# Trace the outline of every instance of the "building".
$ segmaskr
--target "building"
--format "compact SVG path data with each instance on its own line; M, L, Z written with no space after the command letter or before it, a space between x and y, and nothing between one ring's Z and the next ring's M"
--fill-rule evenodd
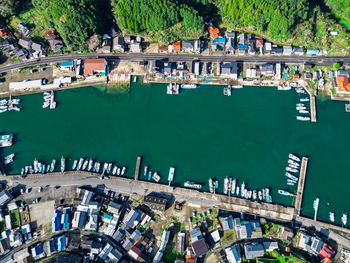
M140 43L131 43L130 46L130 52L135 53L141 53L142 51L142 47Z
M184 253L185 251L185 240L186 236L185 232L180 232L179 234L178 232L177 239L177 253Z
M208 252L208 248L206 243L199 228L197 227L196 227L190 231L191 236L191 243L192 249L196 256L199 257L203 256L204 255Z
M318 255L323 259L328 258L328 259L332 258L335 253L335 251L327 244L323 244L323 246Z
M151 209L155 210L164 211L166 210L166 206L167 202L165 198L163 198L152 196L145 196L144 198L144 202L142 202L151 208Z
M112 45L113 40L109 37L102 40L102 42L101 47L96 50L96 52L103 53L110 53L112 48L113 43Z
M155 60L150 60L149 63L149 73L152 74L159 73L159 67L157 65L157 61Z
M272 47L271 50L271 54L278 55L283 55L283 49L284 48L280 47L275 46L277 47Z
M226 42L226 41L225 37L219 36L213 41L214 46L215 45L224 46Z
M55 249L54 239L51 239L47 241L44 244L44 245L43 249L47 256L49 256L56 252L57 252L56 247Z
M272 49L272 45L271 42L265 42L265 53L270 54Z
M32 47L32 40L25 38L20 38L18 42L19 45L25 49L30 50Z
M7 28L3 27L1 28L0 29L0 36L3 40L10 39L12 37L11 33Z
M172 46L173 46L173 52L180 52L181 50L181 41L177 41L179 42L175 42Z
M7 252L11 249L9 239L7 238L3 238L1 239L0 240L0 252L1 254L5 254Z
M234 54L235 50L235 42L234 38L228 38L226 43L225 46L225 50L226 54Z
M201 46L202 44L200 40L195 40L194 43L194 52L197 54L201 53Z
M220 32L218 28L217 28L212 25L210 25L208 29L210 37L214 40L218 37L220 36Z
M293 51L294 54L301 56L305 54L305 51L304 47L300 46L301 47L295 47Z
M61 40L57 39L52 39L48 40L50 47L52 51L57 52L61 51L63 47L63 42Z
M27 26L23 23L19 23L18 25L18 29L26 36L30 34L30 31Z
M72 61L62 61L60 65L60 69L64 71L73 71L74 67L74 62Z
M193 69L193 73L195 76L199 76L200 74L200 63L199 61L195 61L194 64Z
M134 208L132 208L129 212L124 218L122 223L124 228L127 229L131 228L138 224L138 223L140 220L141 215L139 211Z
M197 261L197 259L191 247L188 247L185 255L185 263L196 263Z
M123 51L125 51L125 44L124 37L117 36L113 38L113 45L112 49L115 51L125 52Z
M274 250L279 250L278 242L274 241L265 241L267 242L263 242L263 244L265 251L270 252L272 252Z
M230 216L226 217L222 217L220 220L221 225L224 231L229 230L234 228L233 222L233 218L231 214Z
M43 248L44 246L43 244L39 244L37 245L33 247L32 246L31 253L33 257L35 261L36 260L46 257L46 255Z
M99 256L99 257L106 262L111 262L116 263L121 259L123 255L120 251L115 248L113 248L108 242L100 253Z
M214 230L216 231L212 231L211 234L210 232L212 240L216 243L220 241L220 235L218 230Z
M339 76L335 79L337 79L337 88L339 93L349 93L350 91L350 87L349 78L347 77L341 76Z
M300 232L297 238L297 247L298 247L306 251L311 253L311 248L312 240L311 236L310 236L303 232Z
M194 52L194 41L182 41L182 45L181 50L183 52Z
M319 237L315 236L313 236L311 240L311 253L316 256L318 255L322 248L324 243L323 242Z
M97 74L104 75L106 74L107 62L105 59L101 58L88 58L90 59L85 59L84 64L84 76L94 75Z
M35 51L33 54L34 57L38 56L42 56L46 54L46 48L44 44L39 42L32 41L32 44L31 49Z
M251 243L253 244L246 245L244 246L244 250L246 259L253 259L259 257L263 257L264 255L264 247L259 243Z
M13 254L13 258L15 262L25 262L25 261L30 255L28 248L25 248Z
M320 51L321 50L315 49L307 49L307 55L319 55Z
M231 78L235 80L238 78L238 66L237 62L231 62L227 63L223 63L221 66L221 75L223 75Z
M13 197L12 196L8 191L9 190L2 190L0 193L0 207L4 206L5 205L10 201L11 201Z
M283 46L283 55L288 56L292 55L293 51L293 50L292 46Z
M166 75L171 75L172 73L172 62L164 62L163 69L163 73Z
M227 261L230 263L238 263L242 262L241 258L240 249L239 245L235 245L230 247L229 247L225 249L226 257Z
M113 214L118 215L120 213L123 206L122 205L112 201L110 201L108 205L107 211Z
M275 75L275 71L274 66L273 64L263 64L261 67L261 75L266 76L273 77Z

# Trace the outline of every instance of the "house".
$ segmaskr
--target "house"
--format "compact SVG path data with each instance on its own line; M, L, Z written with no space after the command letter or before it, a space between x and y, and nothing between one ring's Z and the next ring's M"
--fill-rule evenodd
M255 44L255 39L249 39L248 42L248 54L250 55L254 55L256 53Z
M239 245L234 245L225 249L226 257L227 261L230 263L238 263L242 262L241 258L240 249Z
M5 205L10 201L11 201L13 197L12 196L9 192L9 191L5 189L6 190L2 190L0 193L0 207L4 206Z
M135 53L140 53L142 52L142 48L140 43L131 43L130 46L130 52Z
M194 64L193 69L193 73L195 76L199 76L200 74L200 63L199 61L195 61Z
M335 251L327 244L323 244L323 246L318 255L323 259L328 258L332 258L335 253Z
M158 46L158 52L160 53L164 53L171 52L171 50L169 50L169 46L171 45L167 46Z
M163 253L165 252L167 244L169 240L170 235L170 231L166 230L164 230L161 239L161 243L159 247L159 249L153 259L153 263L158 263L160 262L162 257L163 257Z
M32 40L25 38L20 38L18 42L19 45L25 49L30 50L32 47Z
M63 71L73 71L74 67L74 62L72 61L62 61L60 65L60 69Z
M279 247L277 242L275 241L265 241L267 242L263 242L263 244L265 251L270 252L272 252L274 250L279 250Z
M337 70L336 73L337 77L341 77L340 76L349 78L349 71L347 70Z
M264 255L264 247L259 243L251 243L253 244L246 245L244 246L244 250L246 259L253 259L259 257L263 257Z
M181 41L177 41L179 42L175 42L172 46L173 46L173 52L180 52L181 50Z
M194 52L194 41L182 41L182 46L181 51L184 52Z
M264 40L261 38L257 38L256 41L256 47L261 50L263 49L264 45Z
M311 236L310 236L303 232L300 232L297 238L297 247L298 247L306 251L311 253L311 248L312 240Z
M271 54L278 55L283 55L283 48L281 47L272 47L271 50Z
M238 78L238 66L237 62L231 62L227 63L223 63L221 66L221 75L223 75L231 78L235 80Z
M117 51L124 52L125 50L125 44L124 37L123 37L118 36L113 38L113 48L111 48L115 51Z
M350 91L350 85L349 78L347 77L341 76L339 76L335 79L337 79L338 92L343 93L349 93Z
M27 26L23 23L19 23L18 25L18 29L26 36L30 34L30 31Z
M215 243L219 242L220 240L220 235L218 230L214 230L216 231L213 231L210 233L212 238Z
M194 253L191 247L188 247L185 255L185 263L196 263L197 261L196 255Z
M46 255L49 256L58 251L56 250L55 246L54 239L51 239L47 241L44 244L44 245L43 249Z
M191 236L191 245L194 252L197 257L201 257L202 256L208 252L208 248L206 243L199 228L197 227L196 227L190 231Z
M111 52L112 44L112 40L109 36L109 38L104 38L102 41L101 47L96 50L96 52L103 53L109 53Z
M292 46L283 46L283 55L288 56L292 55L293 50Z
M165 75L171 75L172 73L172 62L164 62L163 71Z
M305 51L304 47L300 46L301 47L295 47L293 51L294 54L301 56L305 54Z
M201 46L202 44L200 40L195 40L194 43L194 51L197 55L198 54L201 52Z
M0 28L0 36L3 40L10 39L12 35L11 34L11 33L8 29L3 27L4 28Z
M215 45L219 45L221 46L225 45L226 41L225 37L219 36L213 41L214 46Z
M85 227L88 214L87 211L76 211L74 214L72 221L72 228L83 228Z
M117 214L116 215L120 213L123 206L122 205L112 201L110 201L108 205L107 211L113 214Z
M303 76L304 79L307 80L311 80L312 78L312 74L309 72L305 72Z
M272 45L271 42L265 42L265 53L270 54L272 49Z
M108 243L107 243L101 252L100 251L99 257L106 262L111 262L116 263L122 258L123 254L117 249L113 247Z
M234 228L233 223L233 218L231 214L230 216L226 217L222 217L220 220L221 225L224 231L229 230Z
M37 245L33 247L32 246L31 253L33 257L35 261L36 260L37 260L45 257L46 255L43 248L44 246L43 244L39 244Z
M13 254L13 258L15 262L27 262L25 261L30 255L28 248L25 248Z
M0 252L1 254L5 254L7 252L11 249L9 239L7 238L3 238L1 239L0 240Z
M234 45L235 47L235 41L234 37L229 37L231 38L227 38L227 41L225 45L225 50L226 54L234 54L235 50Z
M220 32L218 28L217 28L212 25L210 25L208 29L210 37L214 40L218 37L220 36Z
M96 74L105 75L106 73L107 62L105 59L101 58L88 58L90 59L85 59L84 64L84 76L87 76Z
M139 211L134 208L132 208L129 212L124 218L122 223L125 229L128 229L134 227L140 220L140 216L141 216Z
M318 255L322 248L324 243L323 242L319 237L315 236L313 236L311 240L311 253L316 256Z
M143 203L150 207L151 209L160 211L164 211L166 210L166 206L167 202L165 198L163 198L152 196L145 196L144 199Z
M275 71L274 66L273 64L263 64L261 67L261 74L264 76L269 76L273 77L275 75Z
M2 41L0 41L0 50L5 50L10 48L11 47L10 43L6 40Z
M32 41L32 44L31 49L35 51L35 54L36 52L38 56L41 56L46 54L46 49L45 45L39 42Z
M249 221L250 229L250 234L251 232L250 236L247 237L251 238L262 238L262 229L261 229L259 221Z
M45 37L46 37L52 40L59 38L59 34L54 30L52 29L48 29L45 33Z
M177 239L177 253L184 253L185 251L185 240L186 236L185 232L180 232L179 234L178 232Z
M238 36L238 51L239 55L244 55L248 50L248 46L246 36L244 33L240 33Z
M135 244L129 249L128 254L128 255L136 261L138 261L138 259L140 256L142 252Z
M63 47L63 42L61 40L55 39L52 39L48 40L50 47L52 51L57 52L61 51Z
M157 61L155 60L150 60L149 63L149 73L152 74L159 73L159 67L157 65Z
M129 45L130 43L131 45L132 40L131 36L125 36L124 39L125 44Z

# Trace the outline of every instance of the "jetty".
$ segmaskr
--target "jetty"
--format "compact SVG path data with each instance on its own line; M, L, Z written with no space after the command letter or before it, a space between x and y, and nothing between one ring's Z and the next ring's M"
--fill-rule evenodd
M143 157L139 156L137 158L135 171L134 180L138 180L139 176L141 163L142 158Z
M311 118L311 122L315 122L317 121L316 114L316 99L314 95L310 95L310 110Z
M8 109L9 111L13 110L12 96L10 94L8 101Z
M50 109L55 109L56 107L56 103L54 99L55 97L54 96L54 92L52 89L51 93L50 102Z
M307 168L308 162L308 158L306 157L302 157L300 173L298 185L297 193L295 201L295 214L298 216L300 216L301 209L302 203L303 194L305 183Z

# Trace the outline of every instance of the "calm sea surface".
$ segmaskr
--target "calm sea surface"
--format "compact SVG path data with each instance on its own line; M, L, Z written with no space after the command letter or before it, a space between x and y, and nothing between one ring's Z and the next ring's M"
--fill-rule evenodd
M279 188L295 192L295 188L286 185L285 169L289 153L310 156L302 212L306 216L313 217L313 199L320 197L319 219L329 222L329 211L335 212L337 224L341 224L341 212L349 212L350 158L350 114L345 112L344 103L325 100L317 100L317 123L296 121L295 103L299 102L299 96L293 91L278 91L274 88L266 87L248 87L233 90L231 97L224 97L220 86L202 86L198 89L184 90L180 96L166 95L166 84L144 85L140 83L132 83L131 92L122 94L106 92L104 88L89 87L56 92L57 110L42 109L43 94L28 95L21 97L23 110L19 112L8 112L0 115L0 133L5 134L12 133L16 136L14 146L1 149L2 157L15 151L16 155L14 163L6 167L9 174L18 174L23 166L32 164L34 158L47 163L64 156L70 159L66 165L71 168L73 161L81 157L128 166L127 176L133 176L137 156L143 155L142 165L148 165L152 171L158 171L162 178L161 182L166 183L170 165L176 167L174 185L183 185L184 181L189 180L204 184L203 190L208 190L208 179L212 177L220 180L219 191L223 191L223 182L226 175L236 178L240 184L244 181L250 190L271 186L273 201L286 205L292 205L292 198L276 194ZM142 170L140 179L146 180Z

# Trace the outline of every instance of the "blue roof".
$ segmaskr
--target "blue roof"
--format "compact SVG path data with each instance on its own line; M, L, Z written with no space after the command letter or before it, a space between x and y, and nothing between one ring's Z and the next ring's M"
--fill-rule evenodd
M224 37L217 37L214 41L213 43L218 45L222 45L225 44L226 40Z
M238 44L238 49L244 49L244 50L248 49L248 45L240 44Z
M62 61L61 64L61 66L70 67L74 66L73 65L73 61Z
M284 78L287 79L288 78L288 74L286 73L284 73Z
M332 78L333 78L333 71L330 71L329 73L329 77Z
M65 235L61 235L63 236L56 237L54 240L55 247L57 251L58 252L59 252L65 249L66 245L65 239Z
M307 52L309 55L315 55L319 54L320 50L316 49L317 50L313 49L308 49Z

